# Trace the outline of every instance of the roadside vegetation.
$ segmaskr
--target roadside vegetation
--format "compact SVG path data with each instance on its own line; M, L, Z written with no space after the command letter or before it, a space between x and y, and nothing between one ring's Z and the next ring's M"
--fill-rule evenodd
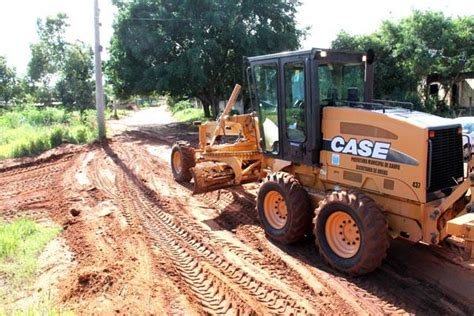
M21 219L11 223L0 222L0 275L7 278L9 282L18 285L31 281L37 271L37 258L48 242L57 236L60 231L60 228L50 227L45 227L30 220Z
M20 110L0 112L0 159L28 156L33 156L64 143L82 144L93 141L96 137L96 133L95 110L87 110L83 111L82 115L77 111L68 112L65 109L48 107L42 109L38 109L33 107L26 107Z
M171 101L169 105L174 118L178 121L181 122L206 121L209 119L205 117L203 110L199 108L195 108L192 103L188 100L182 100L184 101L175 102Z
M388 99L414 102L415 109L443 116L452 117L460 113L459 103L448 105L449 95L461 74L474 71L474 16L447 17L441 12L415 10L408 16L398 21L384 21L377 31L370 34L354 35L342 30L332 44L332 48L336 49L357 50L364 51L372 48L376 53L374 95L376 99ZM440 92L430 93L430 83L439 84Z
M41 253L47 244L58 235L60 229L56 227L46 227L29 220L21 219L14 222L10 223L0 221L0 285L0 315L8 312L7 308L11 307L20 294L32 285L38 272L38 258ZM57 314L50 309L50 303L46 300L38 306L30 306L26 312L13 312L14 315L26 314L30 315L45 314Z

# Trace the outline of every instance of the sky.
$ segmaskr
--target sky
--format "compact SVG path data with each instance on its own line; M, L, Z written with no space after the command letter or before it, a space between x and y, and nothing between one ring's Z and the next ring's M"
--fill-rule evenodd
M297 18L301 27L311 27L308 35L302 44L303 48L317 47L324 48L329 47L339 31L344 30L352 34L364 34L376 31L383 20L397 20L410 14L412 9L442 11L446 16L474 15L474 5L472 0L398 0L394 1L380 0L335 0L331 1L301 0L302 4L298 13ZM0 0L0 55L6 56L8 65L15 67L20 75L25 75L30 55L30 44L37 41L36 28L36 20L62 12L66 13L69 17L70 26L66 35L68 41L80 40L93 46L94 41L93 6L93 0ZM104 49L103 58L107 60L107 47L113 32L112 28L114 16L116 10L109 0L99 0L101 11L101 38Z

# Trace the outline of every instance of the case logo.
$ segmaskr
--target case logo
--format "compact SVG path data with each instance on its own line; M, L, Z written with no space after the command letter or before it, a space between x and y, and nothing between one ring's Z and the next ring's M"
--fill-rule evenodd
M358 156L375 158L376 159L387 160L387 156L389 152L391 144L382 142L373 142L369 140L362 140L358 143L356 139L352 138L346 142L343 137L337 136L331 140L330 146L332 151L338 153L349 154Z

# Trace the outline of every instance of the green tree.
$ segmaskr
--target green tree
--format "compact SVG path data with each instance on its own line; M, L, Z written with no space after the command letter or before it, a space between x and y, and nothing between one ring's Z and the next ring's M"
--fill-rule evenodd
M78 108L82 113L85 109L93 107L94 103L94 89L95 85L92 79L93 73L93 53L91 47L78 41L77 43L70 45L66 49L62 68L60 74L60 78L56 85L58 96L64 106L71 108Z
M429 107L430 102L426 78L431 75L437 75L445 93L443 101L461 72L474 71L474 16L454 18L445 17L441 12L429 12L413 11L411 15L397 22L384 21L379 30L369 35L352 36L345 32L340 32L332 45L335 49L354 49L365 50L372 47L378 56L375 71L375 96L379 98L388 98L422 100L426 103L422 109L429 110L435 110Z
M32 89L38 101L48 104L52 102L53 98L59 98L65 107L78 109L82 112L93 105L94 83L92 79L93 71L93 56L91 47L80 42L71 44L66 41L64 35L69 24L67 15L60 13L55 16L37 20L37 30L39 41L31 45L31 50L32 56L28 68L28 75L33 85Z
M0 56L0 100L4 101L7 104L15 97L18 92L19 87L17 83L16 72L14 68L8 67L6 59L4 56Z
M210 116L210 106L216 116L219 99L224 99L229 95L235 83L241 81L243 57L294 49L298 48L304 31L297 28L295 14L300 2L293 0L206 0L202 1L190 0L142 0L126 1L114 0L119 10L111 45L111 56L106 68L108 76L114 86L115 94L120 97L127 97L135 94L168 93L176 97L183 96L197 97L202 101L206 116Z
M31 45L31 59L28 65L28 76L34 85L38 101L50 104L55 94L51 83L54 77L63 65L66 47L66 43L64 36L67 27L69 26L67 22L68 16L62 13L52 17L47 17L43 22L42 18L37 20L37 33L39 38L38 42Z

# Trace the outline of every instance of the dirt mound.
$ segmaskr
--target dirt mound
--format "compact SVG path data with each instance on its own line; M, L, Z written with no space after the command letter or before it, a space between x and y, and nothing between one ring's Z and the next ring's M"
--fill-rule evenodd
M114 284L117 283L117 279L116 272L121 270L121 268L117 266L114 266L109 268L105 268L99 271L94 271L84 272L77 276L76 280L71 286L68 293L63 295L62 300L64 301L73 300L79 297L82 299L87 299L87 297L106 293L111 290Z

